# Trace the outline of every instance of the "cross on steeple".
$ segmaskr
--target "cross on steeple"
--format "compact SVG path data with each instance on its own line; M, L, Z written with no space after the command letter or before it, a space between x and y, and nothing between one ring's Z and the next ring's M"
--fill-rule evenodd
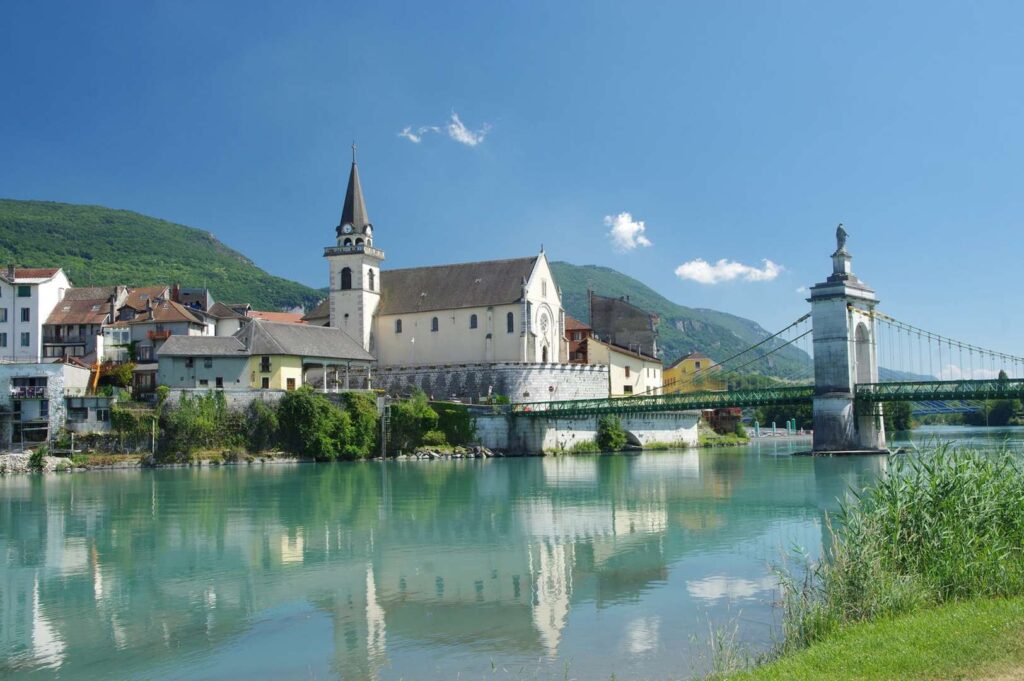
M354 140L351 146L352 152L352 161L354 165L356 162L356 154L357 146Z

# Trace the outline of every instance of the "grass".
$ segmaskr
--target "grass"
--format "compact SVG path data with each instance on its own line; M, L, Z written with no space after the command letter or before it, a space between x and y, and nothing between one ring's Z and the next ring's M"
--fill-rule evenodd
M1009 666L1024 677L1024 516L1024 473L1011 451L990 455L944 446L910 457L890 457L887 475L842 508L830 528L832 543L823 561L780 573L783 595L783 639L775 651L780 659L738 678L959 678L977 678L979 663Z
M753 670L730 676L731 680L762 681L816 680L965 679L995 678L1024 671L1024 598L1009 599L981 599L958 603L951 603L895 618L859 623L803 650Z
M687 442L682 440L677 441L652 441L642 445L643 451L661 451L673 449L686 449L691 445Z

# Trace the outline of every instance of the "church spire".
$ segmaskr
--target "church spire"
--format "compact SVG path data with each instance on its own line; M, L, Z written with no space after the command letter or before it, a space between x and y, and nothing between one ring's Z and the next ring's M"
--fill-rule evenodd
M353 142L352 149L352 164L341 217L337 230L338 236L342 234L345 225L350 225L352 229L350 231L362 233L370 224L361 187L356 160L356 146Z

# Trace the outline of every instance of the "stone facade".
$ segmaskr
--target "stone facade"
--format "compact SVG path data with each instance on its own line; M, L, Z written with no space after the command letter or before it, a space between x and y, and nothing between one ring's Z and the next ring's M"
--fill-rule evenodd
M506 415L476 416L477 437L480 443L489 448L531 454L538 454L546 451L571 448L578 443L592 441L596 438L598 417L594 416L571 419L515 418ZM698 424L701 412L694 411L636 415L624 415L621 421L630 443L641 446L656 442L669 442L695 446L698 442Z
M608 366L597 365L497 363L493 364L469 364L379 368L375 376L374 387L381 388L393 396L407 395L417 389L421 390L433 399L442 400L457 399L467 402L474 402L490 394L507 396L513 403L545 401L608 398Z

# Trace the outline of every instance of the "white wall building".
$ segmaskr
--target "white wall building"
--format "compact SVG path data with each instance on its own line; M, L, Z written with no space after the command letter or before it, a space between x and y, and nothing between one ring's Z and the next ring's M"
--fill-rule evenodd
M24 268L9 266L0 272L0 360L38 362L42 356L44 323L71 285L69 280L61 268Z

